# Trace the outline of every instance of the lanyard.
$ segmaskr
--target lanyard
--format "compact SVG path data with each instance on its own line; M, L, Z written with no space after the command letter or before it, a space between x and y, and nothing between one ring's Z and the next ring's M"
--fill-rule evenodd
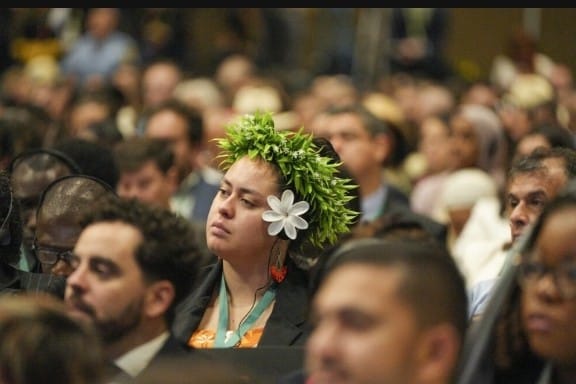
M215 339L214 348L227 348L236 346L244 335L254 324L275 298L276 291L275 286L270 286L257 304L249 313L245 321L241 323L236 332L228 332L229 314L227 289L223 273L222 276L219 297L219 315L218 326Z

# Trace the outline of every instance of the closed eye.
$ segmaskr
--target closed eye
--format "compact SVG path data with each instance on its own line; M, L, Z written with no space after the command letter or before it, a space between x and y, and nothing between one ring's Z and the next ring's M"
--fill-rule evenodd
M120 274L120 270L117 265L110 261L102 258L94 258L90 260L89 266L90 270L96 274L101 280L107 280Z

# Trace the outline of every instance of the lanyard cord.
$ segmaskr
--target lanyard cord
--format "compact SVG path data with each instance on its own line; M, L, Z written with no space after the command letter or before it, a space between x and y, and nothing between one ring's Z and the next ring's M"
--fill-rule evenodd
M249 313L245 321L241 323L236 332L228 332L229 315L228 302L228 296L224 274L222 274L219 296L219 313L218 326L215 339L214 347L219 348L229 348L238 345L241 339L244 335L254 324L275 298L276 290L275 285L270 286L264 294L260 301L256 305Z

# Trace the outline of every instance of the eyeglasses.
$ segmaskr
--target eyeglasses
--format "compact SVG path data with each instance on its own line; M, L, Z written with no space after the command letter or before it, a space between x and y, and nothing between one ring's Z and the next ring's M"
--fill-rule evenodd
M539 262L533 261L523 261L518 264L517 277L520 285L524 287L529 287L537 282L546 275L550 273L554 283L562 298L568 300L576 298L576 263L563 264L554 268L548 267Z
M69 264L70 264L73 253L72 250L68 249L54 247L40 246L37 245L36 240L34 240L32 247L38 260L43 264L52 265L56 264L60 260L62 260Z

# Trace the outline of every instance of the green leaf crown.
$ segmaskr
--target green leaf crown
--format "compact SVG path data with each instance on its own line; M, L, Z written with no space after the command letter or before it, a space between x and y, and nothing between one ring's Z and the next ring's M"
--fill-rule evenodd
M243 116L238 120L227 126L226 136L217 140L221 151L219 155L222 169L226 170L239 159L247 155L250 159L259 158L276 165L288 185L294 190L301 200L307 201L310 205L309 217L310 229L307 233L307 240L313 245L319 247L335 243L341 234L348 232L358 213L350 208L348 204L354 197L349 191L357 187L352 180L338 176L340 163L331 158L320 154L320 149L312 140L312 135L304 133L301 128L298 132L280 131L275 128L271 112L256 112L255 114Z

